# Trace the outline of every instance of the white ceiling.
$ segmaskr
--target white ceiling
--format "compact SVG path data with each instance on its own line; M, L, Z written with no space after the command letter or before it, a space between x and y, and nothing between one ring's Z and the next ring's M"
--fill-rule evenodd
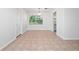
M27 12L25 13L38 13L39 11L42 12L51 12L55 9L53 8L45 8L47 9L43 8L38 9L40 8L25 8L23 9Z

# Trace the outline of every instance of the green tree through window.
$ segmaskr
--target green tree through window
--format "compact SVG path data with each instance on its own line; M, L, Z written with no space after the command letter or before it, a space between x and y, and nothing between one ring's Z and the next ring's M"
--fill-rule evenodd
M29 20L29 24L32 24L30 25L35 24L43 24L43 19L38 15L32 15L34 16L30 16Z

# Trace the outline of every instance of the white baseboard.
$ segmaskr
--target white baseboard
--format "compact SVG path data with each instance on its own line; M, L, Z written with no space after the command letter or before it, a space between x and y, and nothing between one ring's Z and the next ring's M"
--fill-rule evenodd
M64 40L79 40L79 38L71 38L63 37Z
M0 51L11 43L15 40L16 40L16 37L14 37L14 38L5 44L1 47L0 46Z
M62 36L57 33L56 32L57 36L58 36L64 40L79 40L79 38L74 38L70 37L72 38L64 37Z
M57 33L56 34L56 35L63 39L65 38Z

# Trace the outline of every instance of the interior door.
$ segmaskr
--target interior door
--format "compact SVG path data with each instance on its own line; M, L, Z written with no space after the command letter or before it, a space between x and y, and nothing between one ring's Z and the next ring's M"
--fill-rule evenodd
M17 36L21 34L21 19L19 10L16 12L18 12L17 15L16 26L16 30Z

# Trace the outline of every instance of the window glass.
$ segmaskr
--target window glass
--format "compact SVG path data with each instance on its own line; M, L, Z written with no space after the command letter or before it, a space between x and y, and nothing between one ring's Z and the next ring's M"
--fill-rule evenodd
M35 24L43 24L43 19L38 15L32 15L34 16L30 16L29 20L29 24L32 24L30 25Z

